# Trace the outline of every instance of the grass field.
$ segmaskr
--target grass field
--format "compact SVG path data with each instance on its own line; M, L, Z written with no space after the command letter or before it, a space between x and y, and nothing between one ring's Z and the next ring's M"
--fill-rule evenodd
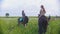
M29 22L27 26L28 27L25 27L21 24L18 28L17 23L18 25L17 20L19 18L15 17L17 18L0 18L0 34L38 34L38 21L37 20L39 19L35 18L29 18ZM57 20L51 19L48 26L46 34L60 34L60 19L55 19Z

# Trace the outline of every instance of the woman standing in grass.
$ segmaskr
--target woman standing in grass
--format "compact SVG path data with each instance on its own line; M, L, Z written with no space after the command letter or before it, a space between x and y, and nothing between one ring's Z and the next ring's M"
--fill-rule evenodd
M40 16L39 14L38 20L39 32L39 34L44 34L42 33L46 34L45 33L47 29L48 23L47 19L45 15L46 12L43 5L41 5Z

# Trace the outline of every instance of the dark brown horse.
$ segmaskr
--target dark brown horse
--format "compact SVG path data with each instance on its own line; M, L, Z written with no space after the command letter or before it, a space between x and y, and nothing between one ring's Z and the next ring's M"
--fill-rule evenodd
M23 17L20 17L18 19L18 27L21 23L22 24L25 26L27 25L28 21L29 20L27 16ZM20 20L22 18L21 22Z

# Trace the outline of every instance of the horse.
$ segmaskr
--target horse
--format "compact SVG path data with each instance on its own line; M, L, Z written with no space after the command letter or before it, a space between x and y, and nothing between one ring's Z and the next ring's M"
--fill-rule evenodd
M19 17L18 20L18 27L20 24L24 24L22 25L26 26L29 20L27 16L23 17Z

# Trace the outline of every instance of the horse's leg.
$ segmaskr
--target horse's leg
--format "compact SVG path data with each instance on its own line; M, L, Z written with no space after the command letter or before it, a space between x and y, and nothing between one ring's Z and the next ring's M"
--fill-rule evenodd
M25 28L26 26L28 25L24 23L23 24Z
M25 28L27 25L28 24L25 24Z
M25 28L26 26L28 25L24 23L23 24Z
M20 21L18 24L19 27L20 23Z
M24 21L22 24L25 26Z

